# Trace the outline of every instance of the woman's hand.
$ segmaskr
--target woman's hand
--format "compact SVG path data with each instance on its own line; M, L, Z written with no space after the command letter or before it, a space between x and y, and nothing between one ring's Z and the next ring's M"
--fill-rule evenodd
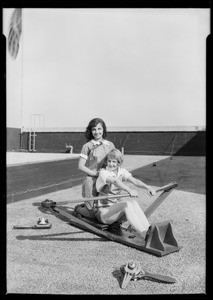
M156 193L155 189L154 189L150 187L148 187L147 192L149 196L154 196Z
M96 179L99 175L99 171L94 171L93 173L93 177L96 177Z

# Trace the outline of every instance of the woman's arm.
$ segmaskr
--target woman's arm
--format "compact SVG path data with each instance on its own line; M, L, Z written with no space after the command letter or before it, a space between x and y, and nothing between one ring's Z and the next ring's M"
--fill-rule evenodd
M127 178L127 182L128 181L138 187L143 188L147 190L149 195L155 195L156 193L156 192L153 188L146 184L142 181L133 177L134 176L130 176Z
M114 177L110 176L108 178L107 176L106 183L108 183L113 184L118 187L122 190L127 191L130 195L130 196L134 197L138 197L138 194L137 190L132 189L126 185L118 179Z
M80 157L78 165L78 169L80 170L86 174L90 176L97 177L98 177L98 171L94 171L89 169L89 168L85 166L86 162L86 159L81 157Z

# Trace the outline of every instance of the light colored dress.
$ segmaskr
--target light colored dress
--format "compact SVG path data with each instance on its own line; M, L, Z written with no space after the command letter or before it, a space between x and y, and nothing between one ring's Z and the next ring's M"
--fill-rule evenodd
M109 176L114 177L118 179L122 182L126 182L129 177L133 175L125 169L120 167L118 169L117 175L112 171L108 170L107 166L106 169L101 169L99 173L99 175L96 182L96 188L98 193L99 191L99 196L109 195L115 195L119 194L120 195L124 193L124 191L117 186L111 183L107 183L106 181ZM102 223L106 223L104 219L104 214L108 212L108 208L118 202L122 198L120 197L116 198L111 198L110 200L106 199L99 200L95 200L93 206L93 211L97 219ZM125 219L126 221L126 216Z
M96 171L100 170L103 166L107 155L111 150L115 148L114 144L111 142L103 139L101 142L97 142L94 140L92 140L83 145L80 155L80 157L85 158L86 162L85 166L89 168L91 170ZM89 197L94 197L98 195L98 193L96 189L96 182L97 178L92 176L87 175L84 180L82 186L82 197L86 198ZM93 206L93 201L85 201L85 203L86 207L90 210L92 210Z
M120 214L118 216L118 210L120 207L118 203L123 201L120 196L124 190L117 186L112 183L107 183L107 178L112 177L117 178L119 181L124 182L128 181L133 175L124 168L119 167L116 174L107 167L105 169L101 169L98 177L96 183L96 188L100 196L105 194L108 198L109 195L116 195L116 198L109 199L95 200L94 202L94 206L93 210L96 217L101 223L107 224L111 224L116 221L116 219L109 219L109 214L117 213L117 221L123 219L125 217L136 231L141 232L148 230L150 225L143 211L140 207L137 201L132 200L129 204L132 202L133 204L129 211L128 209L129 214L127 215L126 211L122 208L119 213L125 212L125 215Z
M96 181L96 187L97 191L99 194L99 196L104 195L112 195L121 194L123 190L121 189L117 186L111 183L107 183L106 181L109 176L111 177L115 177L116 178L122 182L126 182L129 177L133 175L130 172L123 168L119 167L118 170L117 175L112 171L108 170L107 166L105 169L101 169L99 173L99 175ZM105 207L111 206L114 203L118 202L118 198L113 198L110 201L106 199L102 200L96 200L95 205L96 208Z

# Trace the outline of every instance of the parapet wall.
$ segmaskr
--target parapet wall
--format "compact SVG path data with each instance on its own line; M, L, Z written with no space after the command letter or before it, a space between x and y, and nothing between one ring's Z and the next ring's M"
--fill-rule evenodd
M127 131L123 132L108 132L107 139L113 142L116 148L120 149L124 148L124 154L157 155L169 155L192 156L206 156L206 131L185 131L145 132L136 131L134 132ZM84 136L84 132L36 132L35 143L35 148L36 152L63 153L69 150L70 145L73 149L73 153L80 153L82 147L86 140ZM22 149L28 149L28 138L29 132L22 132Z

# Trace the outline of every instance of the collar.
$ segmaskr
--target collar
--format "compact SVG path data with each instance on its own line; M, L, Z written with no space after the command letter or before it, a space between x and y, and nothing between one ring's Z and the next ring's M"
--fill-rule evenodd
M100 141L95 141L94 139L90 141L92 142L94 146L103 144L108 145L109 145L109 142L103 139Z
M121 172L121 168L119 165L117 172L117 176L114 172L114 171L109 170L107 166L106 167L105 169L111 173L112 173L112 175L119 177Z

